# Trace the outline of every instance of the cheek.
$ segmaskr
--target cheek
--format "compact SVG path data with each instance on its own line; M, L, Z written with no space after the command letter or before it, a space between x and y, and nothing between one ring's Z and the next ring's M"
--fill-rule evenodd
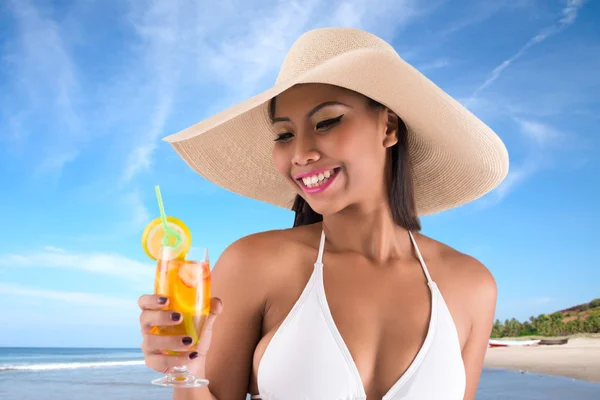
M328 156L332 158L337 159L345 163L353 163L357 158L360 155L362 143L361 133L354 127L347 127L343 129L341 128L334 132L328 133L321 141L321 145L324 152Z
M381 145L377 145L377 138L375 133L368 130L360 129L354 129L343 130L337 138L337 142L334 147L336 152L340 159L349 165L354 166L358 166L371 165L371 169L376 166L372 164L381 158Z
M385 161L385 148L378 142L376 133L369 129L359 130L355 129L345 131L339 137L335 152L338 159L344 163L348 171L350 184L354 185L356 184L360 185L378 182L375 178L383 173Z

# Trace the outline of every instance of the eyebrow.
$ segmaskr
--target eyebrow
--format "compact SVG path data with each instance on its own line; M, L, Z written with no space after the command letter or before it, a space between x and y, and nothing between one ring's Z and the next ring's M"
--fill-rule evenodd
M335 105L340 105L345 106L351 108L351 107L343 103L336 101L327 101L316 106L309 111L306 115L307 119L308 118L312 117L315 113L325 107ZM286 117L277 117L272 119L272 123L287 121L290 121L290 118Z

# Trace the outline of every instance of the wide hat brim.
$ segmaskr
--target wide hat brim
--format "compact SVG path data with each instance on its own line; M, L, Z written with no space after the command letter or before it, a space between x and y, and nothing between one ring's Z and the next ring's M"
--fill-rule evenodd
M360 93L386 106L400 116L406 124L414 178L414 191L418 215L427 215L459 206L479 198L499 185L508 173L509 162L506 147L497 135L483 122L394 52L371 48L360 48L339 54L293 77L277 83L271 88L165 139L192 169L214 184L240 195L290 209L297 194L289 183L275 168L272 158L273 136L268 110L269 100L295 85L306 83L320 83L334 85Z

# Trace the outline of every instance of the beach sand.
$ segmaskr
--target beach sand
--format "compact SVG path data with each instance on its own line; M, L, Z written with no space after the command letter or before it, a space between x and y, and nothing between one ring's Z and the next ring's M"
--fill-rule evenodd
M487 348L484 366L488 368L501 368L569 377L594 382L600 382L600 338L571 338L566 345L519 347L507 347Z

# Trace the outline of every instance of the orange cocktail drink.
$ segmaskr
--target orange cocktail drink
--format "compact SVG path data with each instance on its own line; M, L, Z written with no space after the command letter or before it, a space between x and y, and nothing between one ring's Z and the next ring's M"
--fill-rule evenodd
M181 314L180 322L175 325L155 326L151 328L150 333L155 335L168 336L188 336L192 338L192 344L186 348L186 352L192 352L196 349L204 327L210 314L211 290L210 264L207 249L202 249L202 256L196 260L189 260L185 258L191 250L192 238L189 228L181 220L165 214L159 187L155 188L161 216L152 221L147 225L142 234L142 246L146 254L157 263L154 282L154 294L168 299L168 303L164 309ZM182 365L170 368L166 375L151 382L156 385L186 388L205 386L209 384L208 380L202 377L196 377L192 372L188 371L186 365ZM182 355L187 353L180 353L168 348L161 351L169 355Z
M192 348L195 346L210 312L210 265L207 254L204 260L189 260L173 259L172 253L168 247L163 247L157 261L154 289L154 293L169 298L167 309L182 314L182 323L172 326L154 327L152 333L162 335L185 335L194 338Z

